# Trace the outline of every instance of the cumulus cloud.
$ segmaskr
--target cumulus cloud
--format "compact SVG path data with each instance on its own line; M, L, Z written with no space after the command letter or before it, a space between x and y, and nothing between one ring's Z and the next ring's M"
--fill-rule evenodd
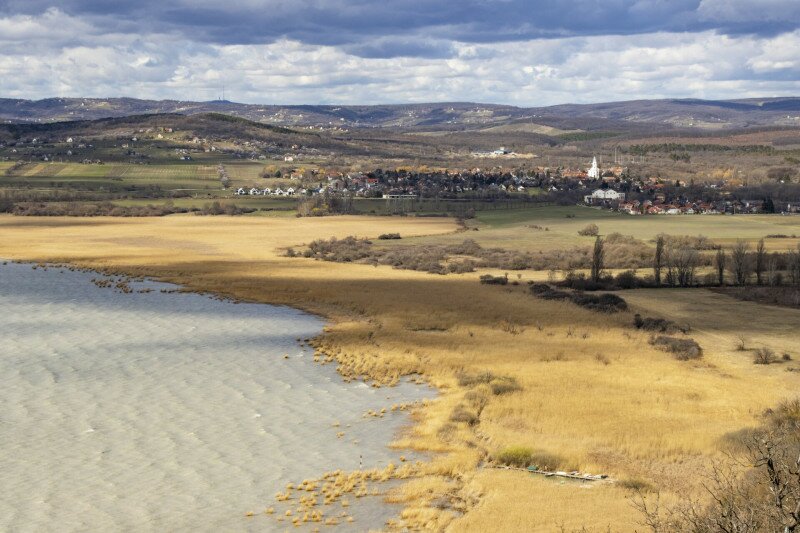
M61 0L56 7L51 0L0 0L0 73L4 97L128 95L153 98L210 99L218 96L223 84L233 99L246 102L287 103L372 103L445 100L465 100L533 105L660 97L734 97L797 94L800 88L800 4L795 0L758 0L763 6L754 10L752 0L461 0L385 0L230 0L226 2L195 0L112 2L100 0Z

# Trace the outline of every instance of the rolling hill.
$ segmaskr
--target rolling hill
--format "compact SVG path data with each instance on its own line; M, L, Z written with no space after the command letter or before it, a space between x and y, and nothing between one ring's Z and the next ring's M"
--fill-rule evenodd
M627 128L644 125L651 129L687 128L708 130L747 127L800 126L800 97L733 100L708 100L686 99L644 100L591 104L567 104L554 106L525 108L505 105L469 103L440 103L361 106L301 105L288 106L244 104L225 101L193 102L169 100L154 101L129 98L92 99L88 98L53 98L41 100L0 99L0 120L7 122L45 122L87 120L148 114L174 114L191 115L209 113L221 113L248 119L255 122L280 126L308 126L354 128L381 128L427 130L448 130L481 129L514 124L515 128L538 132L550 127L562 130Z

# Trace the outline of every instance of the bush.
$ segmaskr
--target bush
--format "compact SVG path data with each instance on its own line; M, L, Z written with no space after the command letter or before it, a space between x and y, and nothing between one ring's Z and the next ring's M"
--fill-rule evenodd
M499 285L507 285L508 281L507 275L503 276L494 276L488 274L480 276L480 284Z
M650 344L667 352L672 353L675 358L679 360L685 360L698 359L702 357L702 349L696 341L692 339L679 338L661 335L650 339Z
M773 350L763 347L755 350L753 360L754 364L767 365L777 362L777 358Z
M532 453L531 461L531 465L540 470L553 471L558 469L564 465L564 459L558 455L542 451Z
M622 298L616 295L612 294L591 295L580 292L571 293L551 288L549 285L541 283L532 283L529 289L533 295L546 300L569 300L573 303L593 311L606 312L610 313L628 310L627 302Z
M639 287L639 282L635 272L631 270L620 272L615 278L615 283L618 288L623 289L633 289Z
M646 481L639 478L630 478L628 479L620 480L617 484L622 488L628 490L639 493L651 492L655 492L653 485Z
M628 310L627 302L622 298L614 294L591 295L583 293L576 293L571 296L573 303L594 311L613 313Z
M599 228L595 223L590 223L582 229L578 231L578 236L599 236Z
M570 294L567 292L554 289L547 284L539 283L532 283L529 289L533 295L546 300L561 300L570 299Z
M477 414L469 410L463 406L459 404L453 411L450 416L450 421L458 423L465 423L471 426L478 424L479 418Z
M502 395L522 390L522 387L518 383L516 379L512 377L502 377L492 380L489 384L491 390L494 395Z
M503 449L494 455L494 460L501 464L524 468L533 464L533 451L529 448L521 446L514 446Z
M387 234L382 234L377 237L381 240L396 240L401 239L401 235L398 233L385 233Z
M634 317L634 327L647 331L662 333L679 333L677 332L687 333L689 328L685 328L672 321L661 318L642 317L638 312Z
M484 372L480 372L476 374L470 374L462 372L457 373L458 384L463 387L469 387L481 384L487 384L497 378L493 373L486 371Z

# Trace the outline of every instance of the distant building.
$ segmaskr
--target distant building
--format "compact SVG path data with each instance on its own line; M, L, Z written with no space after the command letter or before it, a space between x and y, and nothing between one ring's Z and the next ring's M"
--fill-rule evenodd
M595 179L599 179L600 177L600 171L598 166L596 157L593 157L592 165L590 169L587 170L587 176L590 178Z
M625 200L625 194L612 189L598 189L583 198L586 204L599 204L616 201L621 202Z

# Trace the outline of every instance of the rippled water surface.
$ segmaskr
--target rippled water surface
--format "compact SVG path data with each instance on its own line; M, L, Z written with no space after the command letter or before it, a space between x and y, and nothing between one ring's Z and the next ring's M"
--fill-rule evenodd
M95 274L9 263L0 267L0 531L199 531L284 530L261 512L286 482L311 478L333 468L352 469L384 465L398 456L385 446L406 420L398 413L379 420L362 418L362 412L431 395L429 391L407 384L391 389L372 389L361 383L343 383L332 367L312 363L312 352L295 340L319 335L324 323L318 318L287 307L223 302L202 295L161 293L162 284L136 283L130 295L92 284ZM361 530L380 526L398 510L375 498L359 499L350 512L357 520L348 528ZM246 511L256 511L257 517L245 518Z

